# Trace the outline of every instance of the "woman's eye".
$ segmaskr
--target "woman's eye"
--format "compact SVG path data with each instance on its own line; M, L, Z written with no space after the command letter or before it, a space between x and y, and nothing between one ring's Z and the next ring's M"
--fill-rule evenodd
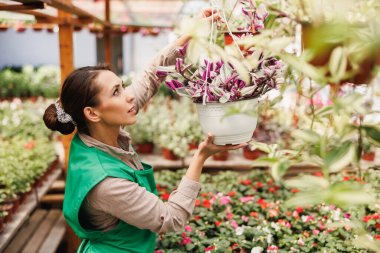
M119 93L119 89L118 88L114 91L113 95L118 95Z

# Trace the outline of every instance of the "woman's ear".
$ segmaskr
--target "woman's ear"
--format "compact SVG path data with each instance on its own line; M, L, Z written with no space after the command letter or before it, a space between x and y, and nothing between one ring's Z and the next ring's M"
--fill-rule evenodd
M90 107L85 107L84 110L84 114L85 118L91 122L99 122L100 120L99 114L98 113L94 108Z

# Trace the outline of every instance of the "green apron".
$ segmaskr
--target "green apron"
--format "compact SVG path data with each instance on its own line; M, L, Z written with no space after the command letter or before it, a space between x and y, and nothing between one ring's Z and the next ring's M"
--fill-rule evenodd
M157 195L157 191L153 173L153 169L150 165L143 163L144 170L134 170L121 161L96 148L86 146L76 134L71 143L65 193L63 207L64 217L70 226L78 236L83 240L78 250L81 253L117 253L121 252L146 253L153 253L155 248L156 234L148 230L135 227L120 220L116 227L108 231L104 232L96 230L89 230L85 229L80 225L78 217L80 208L84 199L91 189L107 177L112 177L123 178L137 183L151 192Z

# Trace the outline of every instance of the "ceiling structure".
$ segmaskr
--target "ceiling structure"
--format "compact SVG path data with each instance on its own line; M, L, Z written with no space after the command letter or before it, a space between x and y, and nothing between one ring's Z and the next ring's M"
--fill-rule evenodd
M158 27L172 27L182 16L191 14L196 12L203 7L207 6L209 2L208 0L110 0L110 21L112 24L123 25ZM105 20L105 0L71 0L72 5L88 13L101 20ZM20 15L13 12L0 11L0 20L10 20L14 19L23 20L32 20L35 18L31 15L24 15L29 11L23 11L24 14ZM54 17L57 17L57 10L49 5L49 0L33 0L37 2L45 2L44 9L36 9L32 11L35 13L40 13ZM32 0L16 0L12 1L8 0L0 0L0 7L2 5L17 4L17 1L22 2L32 2ZM63 0L51 1L54 2L59 2Z

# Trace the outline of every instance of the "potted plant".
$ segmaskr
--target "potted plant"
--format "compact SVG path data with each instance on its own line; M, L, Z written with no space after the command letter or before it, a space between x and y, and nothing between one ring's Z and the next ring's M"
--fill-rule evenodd
M157 68L157 75L162 77L169 75L170 79L166 80L166 85L177 94L191 98L196 105L201 126L204 134L211 132L215 135L214 143L218 145L233 144L249 141L257 122L257 99L270 90L276 88L281 81L283 66L277 58L251 47L244 49L252 51L250 55L245 55L237 44L225 45L216 38L225 35L213 30L211 25L206 21L184 21L180 29L192 36L192 40L183 48L179 50L182 57L178 58L175 66ZM256 7L249 8L252 17L258 16ZM228 31L232 33L227 21L226 23ZM240 40L236 36L232 36L233 40ZM251 19L248 24L253 24ZM253 36L251 33L245 36Z
M201 139L200 127L195 114L193 111L195 110L194 106L189 100L172 100L169 98L164 98L160 108L160 114L156 114L155 120L159 121L157 139L158 145L162 147L163 155L168 159L173 159L184 158L188 154L189 148L189 144L195 140L198 141ZM163 107L162 104L167 104L170 100L170 106Z
M361 159L369 162L373 162L375 159L375 150L373 146L371 143L370 144L366 138L364 141L363 139L363 152L361 156Z

